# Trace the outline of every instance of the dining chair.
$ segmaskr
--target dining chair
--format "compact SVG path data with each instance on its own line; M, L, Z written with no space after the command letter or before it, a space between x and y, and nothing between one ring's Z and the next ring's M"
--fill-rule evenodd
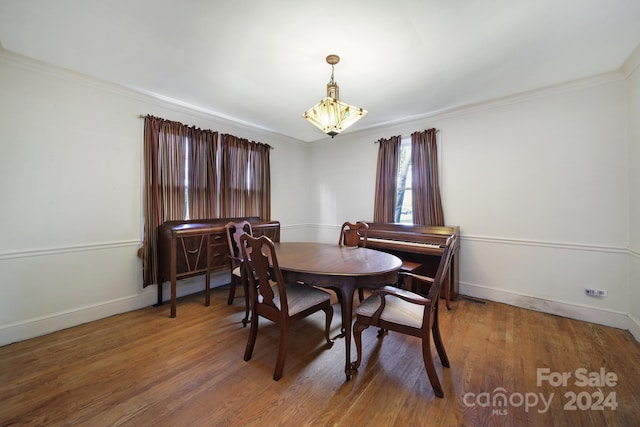
M342 225L338 244L342 246L355 247L359 246L366 247L367 241L367 237L369 226L366 222L360 221L353 223L347 221Z
M367 238L369 226L366 222L360 221L354 223L347 221L343 223L343 224L340 230L340 235L338 244L341 246L352 247L366 247L367 243ZM362 288L358 288L358 296L360 302L364 300L364 291Z
M387 286L376 290L355 309L356 319L353 329L357 352L357 359L352 366L355 370L359 367L362 359L362 331L370 326L379 327L378 339L382 339L388 330L421 338L422 342L422 354L425 368L435 395L442 398L444 394L431 355L431 335L442 365L449 368L450 364L443 343L439 328L438 309L441 289L450 265L453 253L452 247L457 237L454 233L447 240L434 279L413 273L400 271L400 276L406 276L430 286L426 297L397 287Z
M247 233L253 235L251 224L247 220L239 222L228 222L225 227L229 249L229 255L231 262L231 272L230 289L228 299L228 305L232 304L235 297L235 293L237 285L242 285L244 290L245 308L245 318L241 321L246 328L249 316L249 300L247 280L244 274L245 270L242 268L243 260L243 256L240 247L240 236Z
M325 339L330 348L334 344L329 335L331 322L333 314L329 293L305 284L285 282L277 260L277 254L272 240L265 236L256 238L244 233L240 238L240 245L244 261L245 275L248 279L251 316L249 336L244 356L245 362L251 359L257 336L259 316L261 316L277 324L280 330L279 348L273 378L277 382L282 376L288 343L290 327L296 322L320 310L324 311L326 319L325 330Z

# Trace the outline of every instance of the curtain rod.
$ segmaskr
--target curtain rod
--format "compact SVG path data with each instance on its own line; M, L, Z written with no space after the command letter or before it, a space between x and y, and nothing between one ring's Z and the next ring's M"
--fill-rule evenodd
M435 130L436 134L440 133L440 129L437 129ZM374 144L376 144L380 141L374 141ZM400 136L402 137L401 134Z
M145 118L150 115L144 115L140 114L138 117L141 119L145 119ZM263 144L269 146L270 151L271 150L273 150L276 148L268 144L260 143L258 144ZM161 120L165 120L169 121L171 120L163 119ZM184 125L187 126L189 125Z

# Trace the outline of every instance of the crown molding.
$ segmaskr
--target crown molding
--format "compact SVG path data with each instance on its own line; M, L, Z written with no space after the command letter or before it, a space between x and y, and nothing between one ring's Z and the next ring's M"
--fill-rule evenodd
M113 93L145 103L156 105L178 112L195 116L206 120L213 121L223 126L239 129L257 135L259 139L286 141L296 143L303 143L289 136L279 133L267 128L170 97L140 88L111 82L97 78L62 67L17 54L0 47L0 62L39 73L53 76L57 78L78 82L87 86ZM146 112L140 113L143 117Z
M621 69L624 74L625 78L629 78L640 66L640 44L639 44L624 63L621 68Z
M379 123L349 134L352 135L364 135L384 129L386 133L394 134L403 130L412 125L424 127L424 121L432 122L470 114L492 109L556 95L590 87L594 87L612 82L625 80L625 75L621 69L608 72L570 81L524 92L516 93L471 104L460 105L440 110L403 118L398 120Z

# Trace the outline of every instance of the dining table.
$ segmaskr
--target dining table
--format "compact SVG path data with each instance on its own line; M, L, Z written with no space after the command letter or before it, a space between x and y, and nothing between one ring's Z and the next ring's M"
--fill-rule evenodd
M351 364L351 327L353 315L354 295L358 288L374 289L390 284L395 284L398 280L398 273L402 264L401 259L394 255L380 251L363 247L350 247L334 244L307 242L282 242L274 244L279 266L286 282L302 282L309 285L331 289L336 292L341 305L342 331L345 341L345 374L348 382L356 371Z

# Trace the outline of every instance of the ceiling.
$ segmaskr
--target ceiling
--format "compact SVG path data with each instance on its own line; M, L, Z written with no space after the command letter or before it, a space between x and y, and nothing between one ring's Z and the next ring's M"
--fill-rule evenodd
M301 114L324 97L332 68L324 61L327 54L336 53L342 58L334 70L342 101L367 109L369 113L349 130L360 130L578 79L619 69L640 42L640 0L371 0L306 2L299 0L214 1L201 0L0 0L0 46L6 50L141 91L172 99L223 117L305 141L323 140L329 138L303 119Z

